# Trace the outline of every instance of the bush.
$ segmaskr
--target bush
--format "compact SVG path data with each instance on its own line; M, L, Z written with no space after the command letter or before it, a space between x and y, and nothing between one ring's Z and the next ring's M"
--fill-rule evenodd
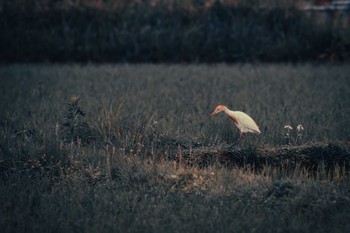
M271 8L251 7L246 4L231 6L223 5L216 3L208 9L199 4L187 8L185 3L172 5L160 4L153 6L145 4L126 3L111 9L81 6L68 8L58 7L35 8L25 5L20 7L15 4L4 5L0 20L1 39L0 48L0 61L7 62L39 62L43 61L62 62L70 61L79 62L93 61L98 62L241 62L252 61L275 62L294 62L314 60L324 56L340 60L348 59L350 41L345 40L347 32L342 34L331 25L321 26L315 23L296 7L283 5Z

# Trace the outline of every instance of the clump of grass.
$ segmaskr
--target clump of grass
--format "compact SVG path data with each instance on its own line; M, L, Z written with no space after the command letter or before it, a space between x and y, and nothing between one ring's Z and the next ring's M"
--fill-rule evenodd
M84 118L86 114L84 113L78 105L80 98L79 96L75 95L73 95L70 100L70 101L67 105L65 114L64 118L63 129L63 138L64 142L76 142L80 140L83 142L88 142L92 137L92 135L91 130L89 126L86 122Z

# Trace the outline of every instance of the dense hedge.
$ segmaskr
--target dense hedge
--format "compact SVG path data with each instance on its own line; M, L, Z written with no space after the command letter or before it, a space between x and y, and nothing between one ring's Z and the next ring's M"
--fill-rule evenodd
M43 61L64 62L68 61L83 62L91 61L98 62L246 62L254 61L273 62L308 61L331 57L340 60L347 60L349 53L349 45L331 25L320 25L315 23L302 12L292 7L261 9L244 6L224 6L217 4L208 9L199 9L195 11L188 11L180 7L175 6L171 9L161 5L155 7L136 5L111 11L83 7L67 9L60 9L54 8L43 11L35 11L28 8L4 8L0 15L0 62L36 62Z

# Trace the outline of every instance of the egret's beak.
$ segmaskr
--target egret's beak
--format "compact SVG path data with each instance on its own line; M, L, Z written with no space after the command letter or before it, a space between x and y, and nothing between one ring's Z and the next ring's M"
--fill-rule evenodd
M218 113L215 111L211 113L211 115L212 117L216 115Z

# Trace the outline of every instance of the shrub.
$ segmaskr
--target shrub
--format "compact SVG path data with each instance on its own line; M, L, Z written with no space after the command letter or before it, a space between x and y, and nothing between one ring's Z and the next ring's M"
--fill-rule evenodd
M294 6L284 4L268 8L254 7L250 4L230 5L224 5L217 3L208 8L199 3L193 3L178 2L171 5L165 3L153 5L131 2L103 8L89 5L79 5L75 7L66 7L55 5L43 7L31 7L27 5L5 4L0 17L0 30L2 31L0 47L0 61L48 61L59 62L72 61L85 62L89 61L102 62L237 62L253 61L277 62L314 60L325 54L331 55L340 61L348 58L350 41L346 41L347 29L343 29L346 33L333 33L340 31L333 25L322 26L317 24Z

